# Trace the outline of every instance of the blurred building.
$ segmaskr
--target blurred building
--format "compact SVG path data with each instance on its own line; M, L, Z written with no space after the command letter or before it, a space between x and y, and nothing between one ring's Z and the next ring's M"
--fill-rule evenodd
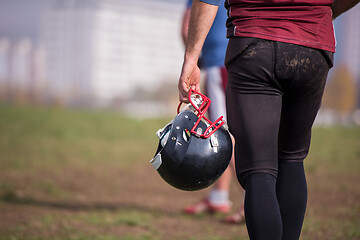
M29 38L22 38L15 41L11 41L7 38L0 38L0 100L21 101L29 101L37 99L40 95L44 95L46 87L46 65L45 50L40 46L35 45Z
M68 101L82 102L93 99L102 104L109 104L115 99L119 100L126 99L136 94L137 90L150 91L160 86L166 81L174 81L174 87L181 65L183 49L180 37L180 21L183 4L164 0L139 0L135 1L113 0L60 0L55 3L54 7L48 10L44 16L42 36L43 42L47 51L48 77L50 83L49 90L53 95Z
M118 0L31 0L5 0L0 2L0 81L0 85L9 87L0 87L0 92L10 92L9 88L14 86L18 89L31 89L35 83L41 86L36 88L44 89L43 93L47 99L57 99L67 104L93 104L106 105L116 101L120 102L135 97L139 92L144 93L153 91L168 84L173 84L175 90L183 56L183 46L180 35L180 22L185 5L184 1L172 0L138 0L134 1Z
M6 99L6 92L8 82L8 78L10 69L10 62L9 55L10 41L6 38L2 38L4 39L0 39L0 100L3 101Z
M9 75L10 69L10 55L9 51L10 47L10 42L7 38L3 38L1 39L0 40L0 86L4 86L7 84L7 80Z
M354 76L357 82L360 83L360 26L360 6L359 4L353 8L346 13L337 18L334 22L337 43L336 48L335 61L335 65L346 65L351 72Z

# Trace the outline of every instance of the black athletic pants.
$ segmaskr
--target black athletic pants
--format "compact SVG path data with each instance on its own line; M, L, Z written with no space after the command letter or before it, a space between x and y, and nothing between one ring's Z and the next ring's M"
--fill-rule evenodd
M226 91L227 118L231 133L235 138L235 148L236 170L239 182L246 189L245 204L246 221L250 239L299 239L307 198L306 181L303 166L303 161L309 150L312 126L320 105L328 72L332 65L332 54L328 52L296 45L253 38L231 38L229 42L226 60L226 65L228 72L228 83Z

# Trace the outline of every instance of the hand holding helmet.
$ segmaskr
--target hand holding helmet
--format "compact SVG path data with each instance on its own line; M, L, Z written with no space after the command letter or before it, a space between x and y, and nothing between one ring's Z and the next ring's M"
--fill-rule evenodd
M151 161L154 168L165 181L174 187L183 190L191 191L203 189L209 186L217 180L226 169L230 161L232 153L232 144L229 132L225 127L222 117L218 118L215 122L211 122L205 115L206 112L211 102L209 98L191 89L189 90L189 99L190 103L180 112L180 104L178 110L178 114L173 120L157 132L159 139L159 144L155 156Z
M191 89L196 91L200 91L200 74L201 76L200 70L197 64L197 60L193 61L188 60L184 62L179 80L178 86L179 90L179 100L182 102L188 103L189 102L188 98L189 90Z

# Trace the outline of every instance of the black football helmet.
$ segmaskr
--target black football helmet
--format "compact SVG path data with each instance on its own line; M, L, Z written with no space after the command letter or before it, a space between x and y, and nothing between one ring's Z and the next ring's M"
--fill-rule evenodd
M183 190L192 191L204 189L212 184L221 176L228 166L232 155L232 142L225 123L222 116L218 118L215 122L211 122L205 115L206 112L211 102L210 99L200 93L190 90L189 95L190 103L180 112L180 103L178 109L178 115L168 124L157 132L159 139L159 144L154 158L150 161L155 169L166 182L176 188Z

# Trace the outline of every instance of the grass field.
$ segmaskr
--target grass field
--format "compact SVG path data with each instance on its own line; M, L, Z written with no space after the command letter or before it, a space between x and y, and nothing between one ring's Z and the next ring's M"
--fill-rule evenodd
M197 192L185 192L174 189L161 180L149 163L157 146L156 131L171 119L159 119L141 120L131 119L118 113L103 111L69 110L31 107L17 107L0 105L0 240L34 239L64 239L77 240L90 239L111 240L115 239L134 240L184 240L214 240L247 239L246 227L242 225L228 225L221 222L222 215L202 215L194 217L185 215L180 211L184 206L198 200L204 196L206 190ZM315 240L360 239L360 127L355 127L314 128L312 145L309 156L306 160L309 194L308 208L301 239ZM237 183L233 181L230 195L235 207L239 206L241 199Z

